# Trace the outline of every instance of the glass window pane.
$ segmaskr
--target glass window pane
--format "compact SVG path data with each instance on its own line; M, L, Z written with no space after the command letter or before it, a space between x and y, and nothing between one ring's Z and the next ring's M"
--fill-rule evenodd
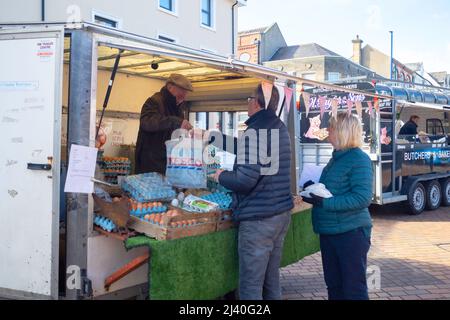
M207 12L202 12L202 24L207 26L211 26L210 14L206 13Z
M95 18L95 23L101 25L114 28L117 28L117 22L106 18L104 18L100 16L95 15L94 20Z
M173 11L173 0L159 0L159 3L160 7L170 11Z
M210 12L211 2L211 0L202 0L202 10L209 12Z

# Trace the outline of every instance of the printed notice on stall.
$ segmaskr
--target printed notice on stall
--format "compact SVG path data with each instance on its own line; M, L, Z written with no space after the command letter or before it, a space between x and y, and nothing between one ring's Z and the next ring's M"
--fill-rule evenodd
M94 178L97 158L97 149L73 144L70 151L68 172L64 191L74 193L93 193L94 189L94 183L90 180Z

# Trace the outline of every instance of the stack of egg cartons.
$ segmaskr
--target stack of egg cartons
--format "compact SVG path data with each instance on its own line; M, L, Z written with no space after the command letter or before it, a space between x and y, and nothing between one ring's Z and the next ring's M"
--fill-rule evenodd
M122 189L130 194L132 198L139 202L145 202L161 200L169 200L174 198L176 194L172 188L159 174L155 173L146 173L143 174L126 177L122 183Z

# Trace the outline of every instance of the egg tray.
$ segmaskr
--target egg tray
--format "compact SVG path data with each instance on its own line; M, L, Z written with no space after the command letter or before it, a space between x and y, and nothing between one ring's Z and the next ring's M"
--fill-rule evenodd
M162 177L154 173L147 173L147 174L128 176L122 183L122 189L133 198L139 202L160 201L169 201L175 197L176 195L175 191L164 181Z
M158 206L150 208L151 207L145 207L133 209L130 210L130 214L136 216L142 216L148 214L158 213L159 214L163 213L167 211L167 206L163 205L162 206Z
M207 194L200 197L201 198L208 201L213 202L218 204L221 210L227 210L229 209L232 202L232 197L228 193L222 192L216 192L208 194Z
M102 229L108 232L112 232L113 230L117 229L116 225L109 219L106 218L98 215L97 214L94 218L94 224L98 226Z
M166 216L159 224L151 223L143 218L139 218L135 216L131 216L129 228L133 229L138 232L142 233L149 237L159 240L169 240L201 235L216 232L218 224L221 220L222 215L222 211L214 211L207 213L191 213L178 208L177 209L180 213L180 215L175 217L170 217ZM191 220L195 221L190 225L183 223L183 225L179 226L179 222L187 221Z
M129 175L130 171L131 170L111 170L109 171L104 171L104 175L107 176L112 176L125 175Z

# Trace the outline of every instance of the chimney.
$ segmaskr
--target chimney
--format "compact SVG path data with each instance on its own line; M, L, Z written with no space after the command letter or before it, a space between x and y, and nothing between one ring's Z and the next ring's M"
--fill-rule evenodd
M353 46L353 56L352 60L356 63L362 65L362 45L363 41L359 38L359 35L357 35L355 40L352 40Z

